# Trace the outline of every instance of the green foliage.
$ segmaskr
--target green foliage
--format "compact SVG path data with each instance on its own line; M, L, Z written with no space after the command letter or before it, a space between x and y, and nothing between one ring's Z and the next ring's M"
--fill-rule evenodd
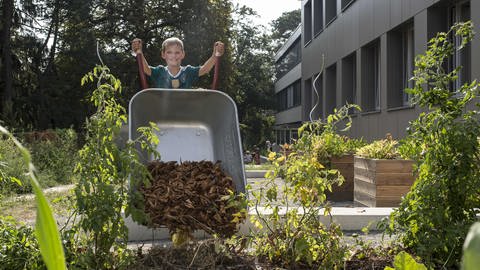
M0 141L0 194L22 193L31 192L31 187L28 181L28 176L24 174L27 169L23 160L21 154L19 150L15 145L12 140L1 136Z
M477 95L479 84L475 82L467 82L454 92L450 87L458 78L460 67L449 72L444 70L444 64L457 50L461 50L473 37L471 21L454 25L447 33L439 33L436 38L432 39L425 54L417 56L414 75L415 87L409 90L415 103L429 109L412 122L406 139L407 145L412 146L409 151L410 155L417 163L417 179L411 190L405 197L398 209L393 212L390 218L389 232L399 235L404 246L420 257L428 266L450 268L459 266L461 255L461 248L470 225L476 220L480 203L480 167L478 134L480 134L480 127L477 111L468 110L467 105L472 103ZM452 38L462 39L462 46L456 49L452 43Z
M75 213L79 216L79 221L73 225L71 230L66 232L66 236L69 247L70 262L72 266L80 268L103 269L118 269L125 268L131 257L126 247L127 237L127 231L122 214L123 209L126 216L132 214L133 209L128 206L129 192L129 176L132 183L148 180L148 171L139 161L138 155L134 147L135 142L128 142L124 149L120 149L115 142L115 137L119 134L121 126L125 123L126 119L125 109L118 103L115 97L121 90L121 82L111 74L106 66L98 66L83 77L82 84L91 81L97 80L97 87L93 92L90 100L96 106L97 110L88 120L86 126L87 131L85 144L79 154L79 163L75 166L80 178L74 190L75 196ZM140 131L147 138L141 137L139 143L149 151L153 151L152 148L158 141L151 128L144 127ZM81 253L76 252L79 248L85 251Z
M360 110L359 106L352 104L348 104L338 109L334 109L334 113L328 116L326 122L319 120L306 123L299 128L299 134L306 132L310 135L303 138L305 139L299 140L298 144L304 146L301 144L311 144L313 148L311 150L316 154L318 161L324 165L329 165L331 157L339 157L343 155L352 154L361 146L365 145L364 139L353 139L339 134L340 132L347 131L351 126L351 119L348 112L353 108ZM343 129L339 130L339 125L344 125ZM303 142L306 138L307 140Z
M6 217L0 216L0 269L46 269L46 266L41 259L41 256L38 244L34 234L34 230L30 227L22 224L18 224L12 217Z
M420 263L417 263L413 257L409 254L404 251L401 252L395 256L394 261L394 268L388 267L385 268L385 270L427 270L426 266Z
M464 270L472 270L477 269L480 264L480 223L476 221L470 228L464 243L463 248L462 264L461 269Z
M20 142L10 133L0 125L0 132L5 135L11 140L12 140L20 152L27 167L31 185L35 194L35 198L37 205L37 212L35 226L35 234L39 244L41 254L45 263L50 270L59 270L66 269L65 259L63 247L60 238L59 232L49 204L45 197L36 177L36 169L31 161L31 156L28 150L22 146Z
M26 141L25 145L31 152L34 163L39 165L38 179L41 186L46 187L64 184L72 183L74 180L73 168L77 158L76 133L71 129L67 129L49 133L50 139L26 140L25 135L23 140ZM28 176L24 174L26 168L20 152L11 140L0 137L0 156L1 164L0 170L7 178L15 181L0 181L0 189L2 194L17 193L28 193L32 192L32 187L29 181Z
M394 140L389 133L386 138L387 139L373 141L373 142L358 149L356 155L366 158L377 159L395 159L400 158L400 156L397 145L398 145L398 141Z
M299 129L299 138L292 148L294 150L287 157L271 152L268 157L275 167L265 175L269 180L259 192L253 192L254 199L253 203L258 215L251 217L252 221L261 231L254 234L253 245L256 254L288 268L304 267L334 269L342 266L346 250L340 241L342 233L338 225L332 222L329 226L320 223L318 216L323 208L323 214L328 215L331 209L326 200L325 191L332 191L332 185L342 182L343 178L337 170L328 169L319 161L316 149L319 137L326 134L330 135L336 130L335 125L339 122L345 120L343 116L347 117L348 106L343 108L336 114L329 117L327 123L316 122L305 125ZM279 187L275 181L281 174L286 184ZM263 203L268 214L261 213L258 206ZM351 122L347 120L346 125L348 129Z
M32 153L32 157L40 172L42 172L42 178L47 179L57 184L69 184L74 182L74 176L73 171L78 158L77 135L73 129L59 129L50 132L54 138L42 140L35 140L30 143L25 144Z
M270 45L270 38L263 26L259 26L253 23L252 18L257 14L250 8L243 6L233 10L233 20L231 30L232 37L231 40L232 62L235 67L231 73L226 75L231 78L230 88L224 90L235 100L237 106L242 136L242 141L244 145L244 149L251 149L255 146L264 145L266 140L271 140L273 136L272 130L274 123L273 110L275 105L273 80L274 76L274 70L273 51Z
M301 22L301 9L291 11L282 13L282 15L270 23L272 27L272 32L271 37L274 44L274 51L278 51L285 43L292 34L294 30L298 27Z

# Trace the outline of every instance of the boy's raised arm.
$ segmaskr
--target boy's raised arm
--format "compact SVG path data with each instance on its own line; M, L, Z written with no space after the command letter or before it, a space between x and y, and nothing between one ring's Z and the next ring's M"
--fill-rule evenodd
M131 43L132 47L132 51L136 53L137 55L140 54L142 60L144 73L149 76L151 75L151 70L143 54L142 47L142 40L138 38L135 38Z
M215 42L213 50L212 55L200 68L199 72L199 76L202 76L209 73L215 64L215 58L218 57L222 56L224 53L224 45L222 42L218 41L216 42Z

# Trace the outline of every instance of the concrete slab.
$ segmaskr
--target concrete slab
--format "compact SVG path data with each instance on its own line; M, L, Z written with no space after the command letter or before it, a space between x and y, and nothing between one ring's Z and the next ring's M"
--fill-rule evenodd
M365 227L369 227L370 231L375 231L377 227L376 226L381 219L389 216L393 209L394 208L374 208L352 207L333 207L329 216L323 215L322 209L318 218L325 225L329 225L331 220L341 226L342 230L349 231L358 231ZM158 229L153 229L137 224L130 218L126 218L125 222L129 230L129 241L148 241L165 240L170 238L168 230L164 228ZM241 226L239 230L239 234L247 234L252 230L257 230L247 217L245 222ZM203 239L209 237L209 234L203 231L196 231L194 235L196 239ZM259 207L259 212L265 215L269 215L269 211L263 207ZM283 216L286 211L286 207L280 208L280 212ZM250 209L249 215L256 215L255 209ZM298 212L302 212L300 208Z

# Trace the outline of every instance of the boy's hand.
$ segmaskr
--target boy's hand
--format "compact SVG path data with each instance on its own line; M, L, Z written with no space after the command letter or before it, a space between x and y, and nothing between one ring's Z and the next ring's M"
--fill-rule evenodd
M138 38L136 38L131 42L132 50L135 54L142 53L142 40Z
M224 53L224 43L223 43L219 41L218 41L216 42L215 42L214 46L213 55L217 57L219 57L223 55Z

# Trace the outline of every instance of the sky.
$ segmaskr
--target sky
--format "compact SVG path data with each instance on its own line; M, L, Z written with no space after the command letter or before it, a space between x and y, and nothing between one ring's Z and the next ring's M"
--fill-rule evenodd
M301 0L231 0L234 4L239 3L237 4L244 5L250 7L257 12L261 17L255 20L258 24L267 26L273 20L278 18L284 12L290 11L301 8Z

